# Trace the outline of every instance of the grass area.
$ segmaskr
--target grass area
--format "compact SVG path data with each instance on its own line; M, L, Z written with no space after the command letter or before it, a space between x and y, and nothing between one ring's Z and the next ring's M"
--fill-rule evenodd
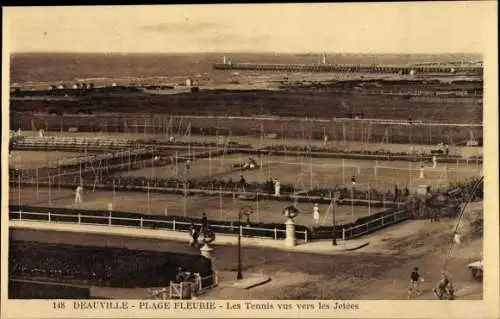
M165 214L165 210L168 215L189 216L201 218L202 212L206 213L208 218L212 220L238 220L237 214L240 208L245 205L250 205L254 212L251 221L258 222L269 222L284 223L285 219L282 214L283 208L290 203L267 200L263 200L256 202L246 201L225 197L221 198L217 196L195 196L185 197L181 195L165 194L150 194L138 192L115 192L113 208L118 211L140 212L154 214ZM50 190L46 188L39 188L38 193L35 187L22 187L21 192L16 188L10 188L10 204L15 204L75 208L94 210L108 210L108 203L113 203L113 191L93 191L86 188L82 204L74 204L74 191L69 189L59 189L55 187ZM384 208L371 208L359 206L338 206L336 212L336 219L339 224L352 222L361 217L381 211ZM296 219L297 224L309 226L315 225L312 216L313 204L299 203L297 207L301 213ZM332 214L327 205L319 205L322 225L331 225Z
M334 92L257 91L202 92L171 95L154 95L146 93L125 93L118 95L92 95L84 96L68 105L66 101L55 100L50 103L50 110L68 113L76 113L83 110L89 110L95 112L114 112L133 113L137 112L137 105L142 105L143 111L150 113L163 113L166 109L170 114L201 115L229 114L234 115L249 115L256 114L286 116L331 118L342 114L346 116L350 111L363 112L368 118L385 118L406 119L410 116L419 120L432 118L438 121L463 122L465 118L479 124L482 120L482 107L476 101L480 98L465 98L464 102L456 104L429 100L413 100L408 98L379 95L369 95L347 90L341 94ZM39 111L46 110L46 106L43 101L31 100L13 100L10 107L14 111ZM349 108L344 105L348 100Z
M328 188L334 185L351 185L351 176L356 175L358 189L374 188L380 190L392 190L396 184L401 188L414 186L423 183L427 183L436 187L445 186L452 182L462 181L480 175L481 164L439 164L433 169L431 163L423 163L425 180L420 180L420 164L401 161L382 161L314 158L283 156L271 156L265 155L260 158L254 157L257 161L262 163L261 168L242 172L232 170L233 164L239 164L248 160L248 156L237 154L232 155L199 159L194 160L189 170L182 164L159 167L150 167L138 170L118 173L122 176L139 176L165 178L182 178L201 179L205 178L230 179L237 182L243 175L247 182L262 182L278 178L282 184L294 184L297 189Z

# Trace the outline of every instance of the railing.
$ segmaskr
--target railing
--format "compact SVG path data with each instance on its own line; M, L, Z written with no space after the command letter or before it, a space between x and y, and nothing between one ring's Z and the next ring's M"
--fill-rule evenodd
M158 299L162 300L173 299L190 299L194 296L200 295L208 290L217 286L218 284L218 276L216 272L212 273L214 274L202 278L199 273L194 273L194 280L190 281L185 281L178 283L171 281L168 288L154 289L148 289L149 294L147 299Z
M49 211L47 213L16 211L10 211L9 216L10 220L16 220L20 221L25 220L44 222L53 223L51 222L64 223L75 223L79 225L101 225L127 227L143 229L162 229L179 232L189 232L192 222L181 222L174 219L169 221L144 218L136 218L116 217L111 213L107 216L90 215L78 213L79 214L67 214L53 213ZM240 225L238 226L212 224L208 227L216 233L235 236L239 234L243 237L248 237L278 240L283 239L287 230L275 228L264 228ZM309 240L307 230L302 231L296 230L296 238L306 242ZM258 236L251 233L256 231L263 234ZM201 226L201 223L193 223L196 226Z
M386 227L389 225L397 223L406 220L410 217L410 213L406 209L397 211L392 214L383 216L376 219L371 220L365 223L347 228L342 230L342 239L350 239L358 237L374 231L378 229Z

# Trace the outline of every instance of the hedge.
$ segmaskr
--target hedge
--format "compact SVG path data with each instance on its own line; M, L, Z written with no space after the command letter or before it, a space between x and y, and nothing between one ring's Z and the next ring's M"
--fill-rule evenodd
M177 268L181 267L187 271L200 273L204 277L212 274L211 261L200 255L144 251L115 248L89 247L61 244L52 244L11 241L9 251L9 277L42 278L65 282L93 285L100 285L125 288L166 286L174 279L177 273Z

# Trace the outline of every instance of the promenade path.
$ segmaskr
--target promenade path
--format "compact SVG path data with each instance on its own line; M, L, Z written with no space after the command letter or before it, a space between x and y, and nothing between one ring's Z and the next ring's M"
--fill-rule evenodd
M91 234L102 234L114 236L120 236L131 237L139 239L160 239L168 241L183 242L188 245L190 237L187 233L164 230L138 229L129 227L117 226L83 225L64 223L52 223L33 221L19 221L11 220L9 223L9 229L22 229L48 231L73 232ZM364 239L345 240L337 240L338 245L334 246L330 240L326 240L309 242L298 241L296 246L292 247L285 246L284 240L278 240L259 238L248 238L244 237L241 241L242 246L264 247L293 252L324 254L337 254L342 252L355 250L366 246L370 243ZM230 246L237 245L238 240L238 236L224 235L218 234L213 244L215 246L219 245Z

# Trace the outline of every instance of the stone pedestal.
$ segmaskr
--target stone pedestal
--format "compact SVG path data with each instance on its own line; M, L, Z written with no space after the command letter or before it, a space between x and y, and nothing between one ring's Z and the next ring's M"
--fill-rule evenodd
M295 226L295 222L290 218L289 217L285 223L286 227L286 231L285 246L290 247L292 247L296 245Z
M212 259L212 254L213 250L209 245L205 243L202 248L200 248L201 255L205 257L205 258Z

